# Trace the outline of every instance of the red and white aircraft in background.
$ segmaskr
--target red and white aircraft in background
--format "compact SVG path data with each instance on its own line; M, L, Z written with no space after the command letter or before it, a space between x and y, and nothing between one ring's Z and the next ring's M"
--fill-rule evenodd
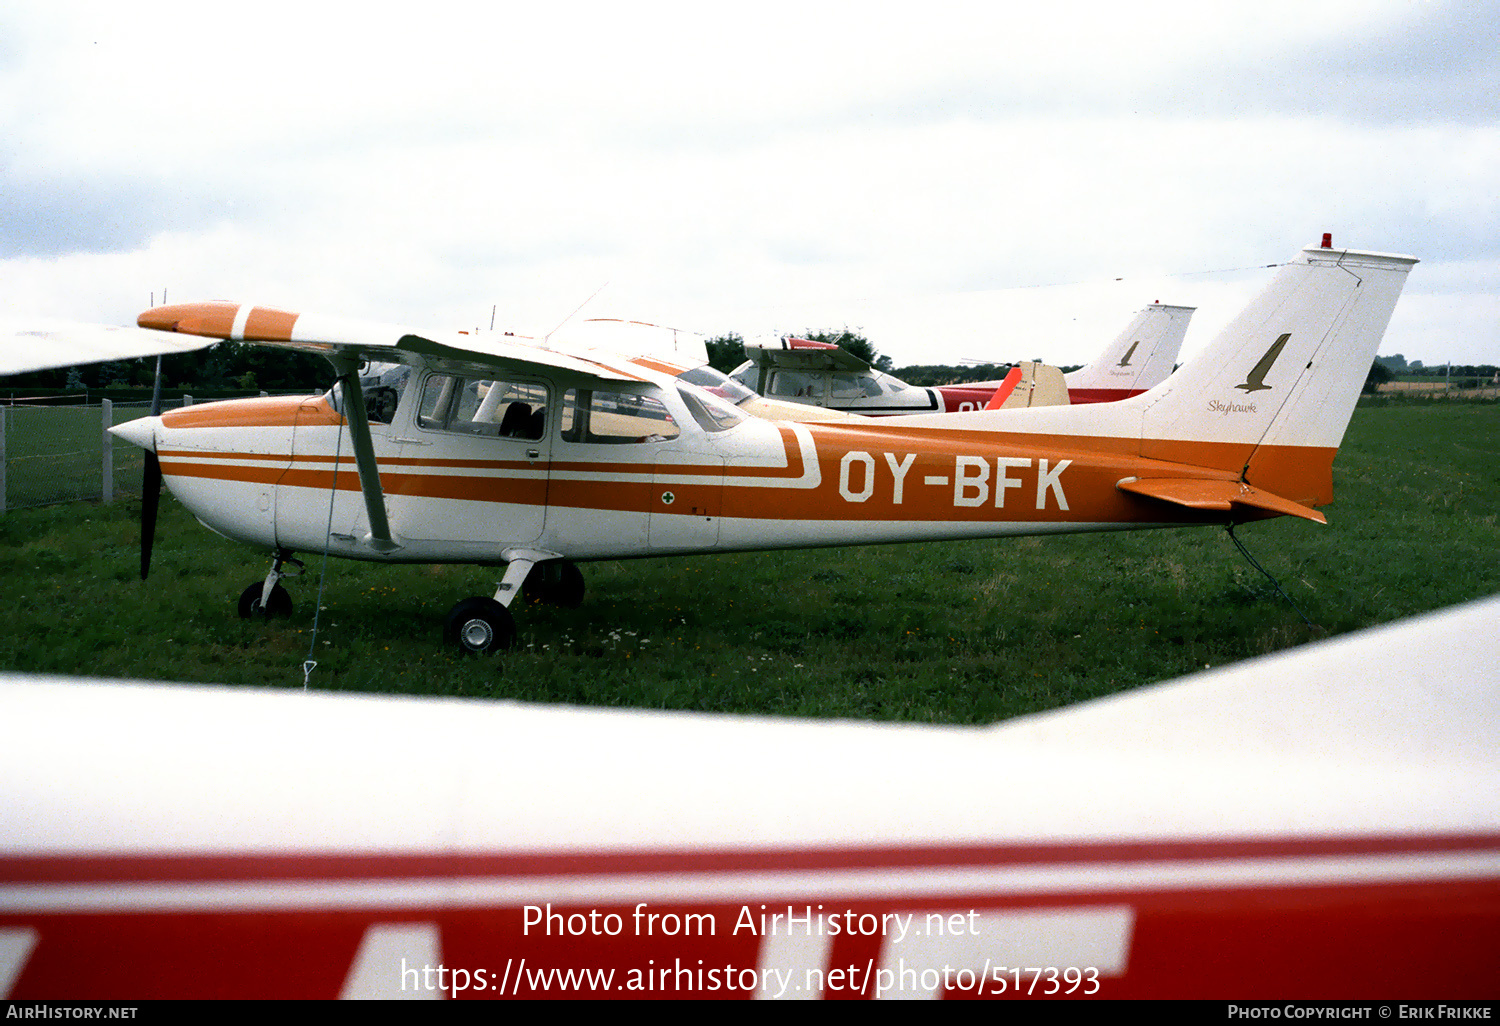
M791 337L745 344L749 360L734 370L731 377L753 392L782 401L871 416L1018 408L1117 401L1142 393L1163 382L1172 371L1194 308L1155 303L1138 312L1124 331L1090 365L1065 375L1056 368L1037 362L1019 362L1005 380L930 387L914 386L877 369L833 343Z
M297 551L384 562L505 564L495 595L465 598L448 614L444 634L464 651L492 651L508 644L515 630L508 606L524 584L540 599L576 605L584 591L577 562L656 555L1216 524L1281 515L1324 521L1313 507L1332 501L1331 464L1413 258L1332 248L1327 237L1289 263L1197 359L1148 393L1115 403L809 423L775 423L752 418L670 373L602 351L541 347L493 336L432 334L227 302L157 307L141 315L138 336L161 337L164 350L229 338L324 353L339 371L339 384L326 395L217 402L142 418L112 429L147 450L147 460L195 517L221 534L271 551L273 567L239 597L241 615L289 613L292 599L278 582ZM367 405L359 369L366 361L403 364L410 373ZM10 351L35 361L38 335L11 337ZM66 347L66 332L44 337ZM65 347L47 357L69 363Z
M1500 676L1491 654L1500 601L1494 600L988 728L861 724L154 684L0 678L0 794L0 998L31 999L648 997L653 998L1211 998L1241 1000L1483 1000L1500 998Z

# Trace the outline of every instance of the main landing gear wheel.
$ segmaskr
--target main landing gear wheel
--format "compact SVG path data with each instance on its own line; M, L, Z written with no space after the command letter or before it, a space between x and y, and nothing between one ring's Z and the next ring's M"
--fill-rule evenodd
M523 585L523 597L530 602L538 602L570 608L578 608L582 603L585 592L585 582L582 574L575 564L566 560L549 560L537 564L532 568Z
M515 626L512 616L506 608L491 598L473 597L461 601L449 612L444 625L444 638L449 645L456 645L462 653L489 654L510 648L515 636Z
M246 588L239 598L238 607L239 616L243 619L283 619L292 616L293 604L287 591L278 584L273 587L268 601L263 608L262 599L264 581L253 584Z

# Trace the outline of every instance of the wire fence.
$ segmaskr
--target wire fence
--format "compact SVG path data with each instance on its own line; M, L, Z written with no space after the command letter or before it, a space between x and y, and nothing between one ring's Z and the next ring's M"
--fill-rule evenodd
M0 511L83 500L110 501L123 495L139 495L144 468L144 452L137 446L109 434L107 428L150 414L150 400L105 402L69 405L12 403L0 407ZM192 404L192 396L163 401L164 410Z
M143 451L106 433L106 418L116 424L150 414L148 402L81 405L8 406L0 410L3 419L3 487L0 491L0 509L18 509L86 499L99 500L132 491L139 494L144 458Z

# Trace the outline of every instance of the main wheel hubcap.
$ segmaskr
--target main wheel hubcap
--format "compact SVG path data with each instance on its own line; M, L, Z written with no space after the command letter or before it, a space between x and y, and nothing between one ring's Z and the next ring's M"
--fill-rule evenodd
M460 636L465 647L477 651L483 651L488 648L494 637L494 631L488 623L481 619L473 619L466 622L461 628Z

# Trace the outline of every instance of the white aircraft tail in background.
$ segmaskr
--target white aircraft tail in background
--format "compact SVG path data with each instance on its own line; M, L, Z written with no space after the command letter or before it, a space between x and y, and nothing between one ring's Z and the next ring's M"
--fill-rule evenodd
M1139 311L1127 328L1089 365L1065 375L1069 401L1073 405L1117 401L1145 392L1163 382L1173 371L1194 308L1156 303Z

